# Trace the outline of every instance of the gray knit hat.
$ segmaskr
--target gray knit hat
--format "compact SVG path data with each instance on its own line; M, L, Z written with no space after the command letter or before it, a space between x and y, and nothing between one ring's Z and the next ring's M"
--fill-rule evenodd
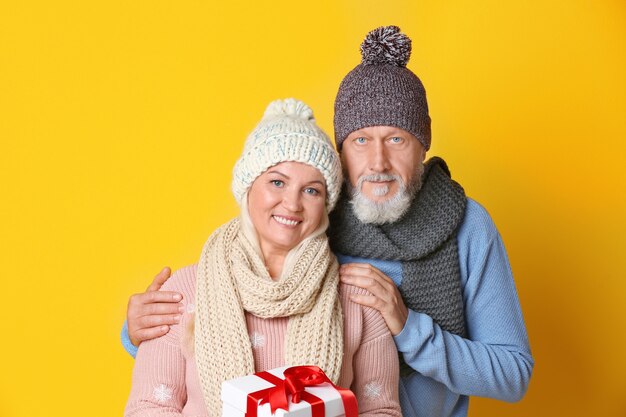
M369 32L361 45L362 62L351 71L342 81L335 102L334 124L337 149L341 149L342 143L350 133L359 129L372 126L394 126L407 131L416 136L427 151L430 147L431 139L431 129L425 90L420 80L413 72L406 68L411 52L411 40L396 26L384 26Z
M288 161L305 163L312 166L320 171L324 177L326 183L327 195L326 207L329 212L333 209L339 196L342 182L342 175L340 159L329 138L316 124L312 111L304 102L291 98L283 100L275 100L269 104L261 121L249 135L245 143L243 153L235 165L233 171L232 190L236 200L240 204L243 197L256 178L272 166Z

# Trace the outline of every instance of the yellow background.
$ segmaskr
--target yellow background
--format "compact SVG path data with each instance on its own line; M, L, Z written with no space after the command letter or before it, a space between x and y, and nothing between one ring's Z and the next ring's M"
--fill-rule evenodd
M177 268L195 261L209 232L237 212L229 190L230 172L246 137L271 99L294 96L310 104L323 128L332 133L332 103L340 80L361 59L357 48L367 31L382 24L397 24L414 40L410 68L420 76L427 88L433 125L433 155L443 156L468 193L488 208L504 238L512 264L536 362L528 395L517 405L473 398L470 416L626 416L625 382L626 302L626 177L626 5L623 0L443 1L267 1L245 2L167 1L5 1L0 2L0 219L3 328L0 379L0 416L121 416L129 390L133 360L121 349L119 334L129 294L143 290L164 264Z

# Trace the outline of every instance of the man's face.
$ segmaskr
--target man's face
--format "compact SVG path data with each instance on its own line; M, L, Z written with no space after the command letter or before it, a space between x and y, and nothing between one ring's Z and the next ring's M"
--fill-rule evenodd
M342 162L349 181L353 188L358 189L366 199L376 203L381 203L392 198L400 191L402 183L407 186L413 183L425 156L424 146L411 133L399 128L387 126L374 126L360 129L351 133L342 144ZM403 182L390 178L393 176L399 178Z
M350 134L343 143L342 152L342 161L346 179L349 183L350 200L354 214L361 222L375 224L393 223L401 218L410 208L413 198L421 186L421 178L424 168L423 162L425 155L424 147L415 136L400 128L385 126L375 126L361 129Z

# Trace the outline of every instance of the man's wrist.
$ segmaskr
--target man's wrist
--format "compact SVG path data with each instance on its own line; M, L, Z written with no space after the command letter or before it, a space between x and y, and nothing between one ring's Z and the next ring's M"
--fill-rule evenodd
M421 335L419 330L420 324L420 320L433 320L427 315L418 313L410 309L407 309L408 313L404 326L398 334L393 337L397 347L400 352L406 352L413 349L417 340L419 340Z
M128 326L127 321L125 321L122 328L121 334L121 338L122 344L125 350L134 358L135 358L137 353L138 347L133 344L130 338L128 330Z

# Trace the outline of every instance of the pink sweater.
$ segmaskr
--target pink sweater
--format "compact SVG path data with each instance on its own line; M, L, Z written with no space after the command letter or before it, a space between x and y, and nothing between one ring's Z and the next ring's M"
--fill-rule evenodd
M187 339L190 333L187 328L193 316L195 297L196 265L192 265L175 272L161 289L182 293L187 312L183 316L180 324L172 326L169 333L157 339L144 342L139 347L133 372L131 393L125 411L125 416L167 416L220 417L222 410L207 410L205 405L192 349L192 343ZM401 416L398 397L399 369L397 351L392 337L382 317L378 311L354 303L349 300L350 294L365 293L361 288L341 284L340 295L344 317L344 354L339 386L350 388L357 397L360 416ZM262 319L246 312L247 327L252 343L256 372L288 365L284 361L284 344L288 318Z

